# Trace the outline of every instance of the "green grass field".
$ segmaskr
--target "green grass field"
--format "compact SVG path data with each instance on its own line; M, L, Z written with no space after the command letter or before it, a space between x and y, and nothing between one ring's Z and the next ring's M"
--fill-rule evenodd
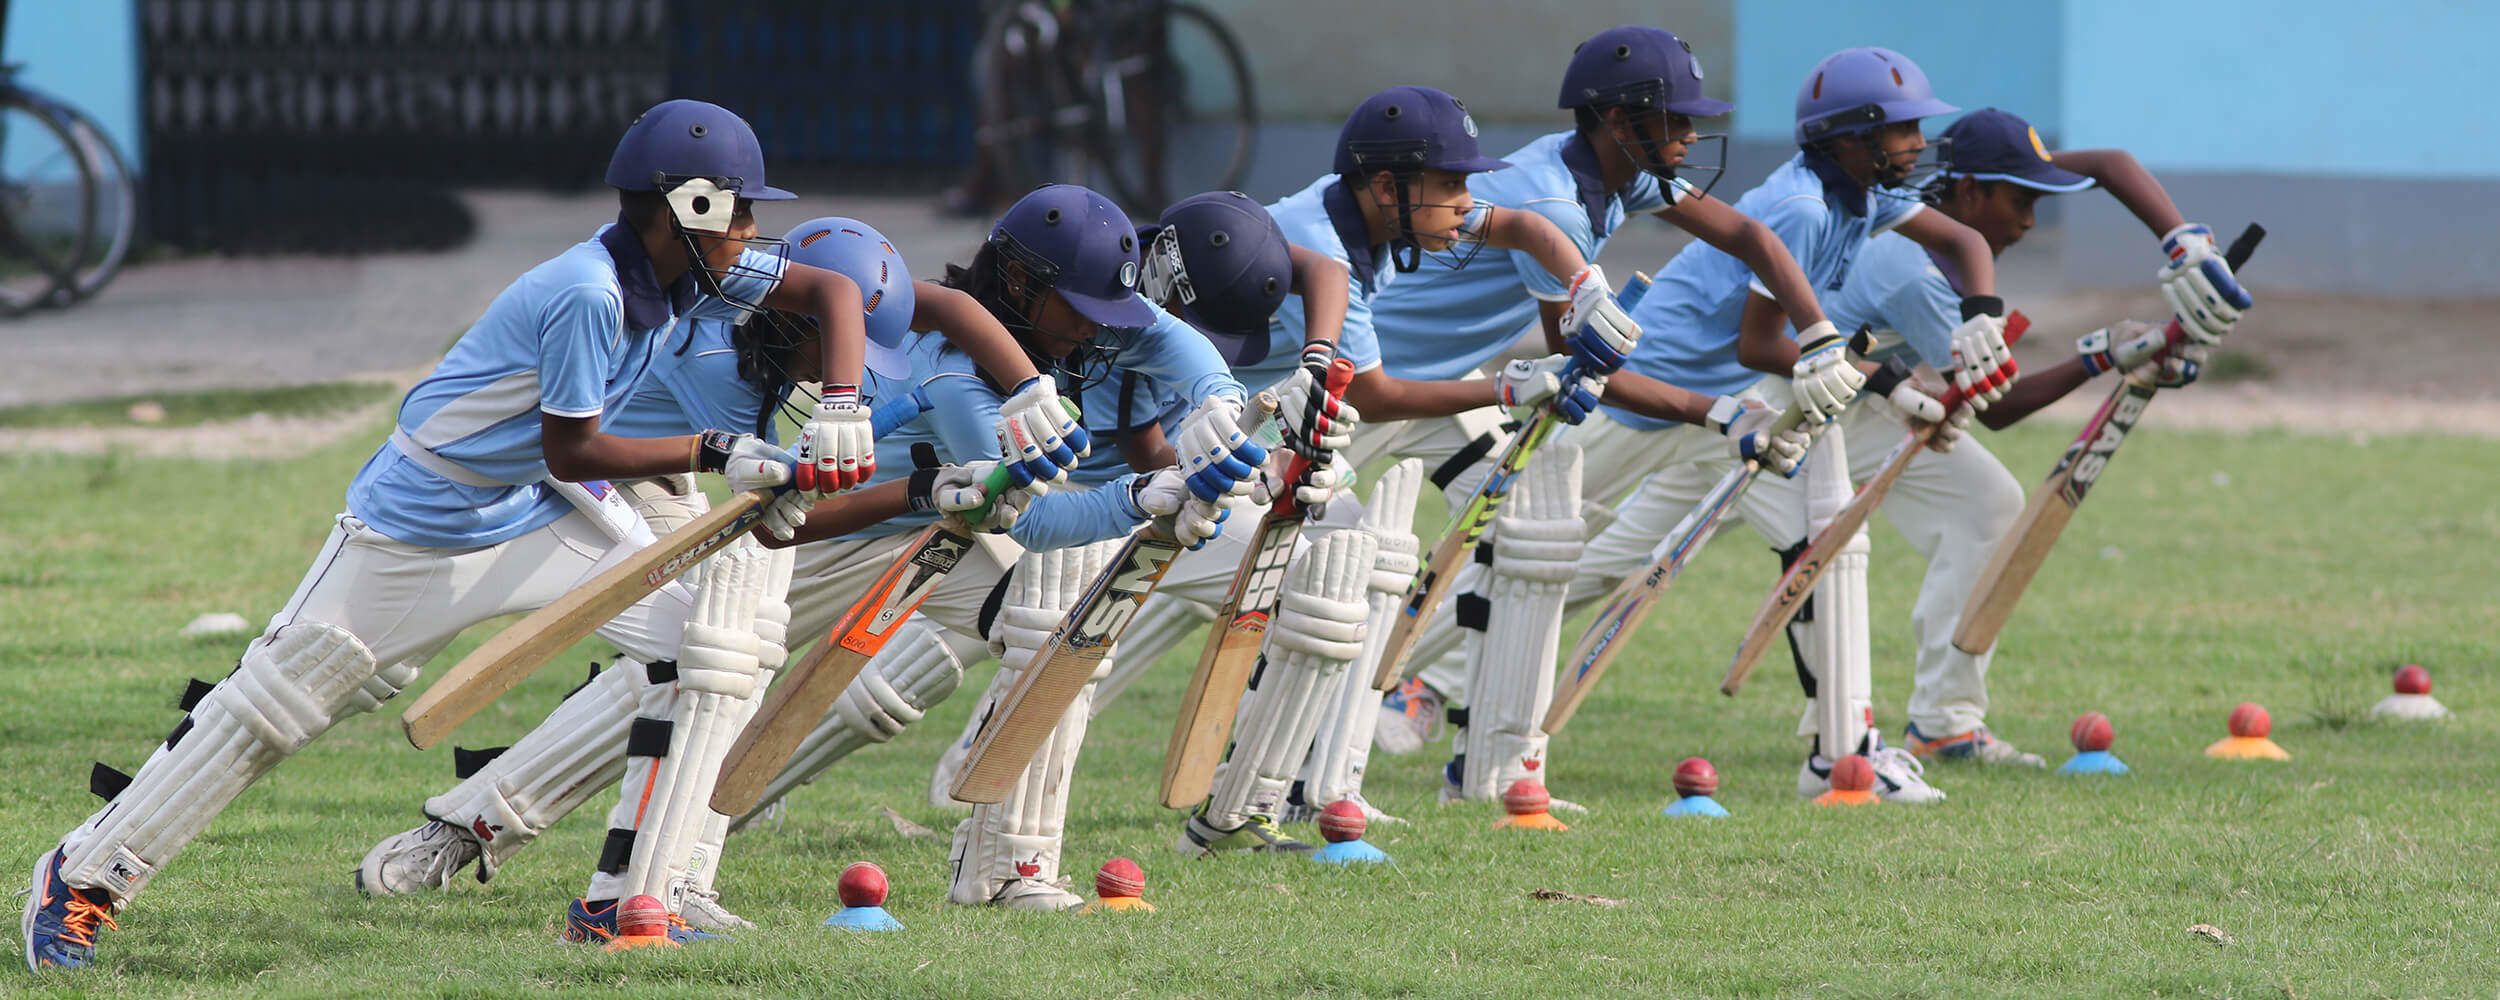
M1952 800L1932 809L1814 810L1793 798L1795 693L1783 670L1767 669L1733 702L1714 693L1720 670L1772 567L1739 530L1683 577L1637 648L1554 748L1555 792L1596 807L1566 835L1493 832L1491 808L1435 809L1436 759L1374 757L1372 799L1415 823L1375 832L1396 866L1357 872L1268 857L1184 863L1169 852L1179 817L1153 805L1153 776L1186 669L1176 654L1095 725L1070 822L1068 870L1080 880L1114 854L1140 859L1160 915L1111 918L1012 914L942 907L947 842L905 837L876 813L887 806L940 830L953 822L922 797L930 765L973 701L961 695L897 743L865 753L793 799L785 823L736 837L721 885L761 930L684 952L610 955L556 943L562 908L591 869L602 822L579 814L484 886L464 881L446 895L366 901L349 871L372 842L417 822L422 798L450 782L450 755L411 752L391 711L352 720L249 792L105 934L100 968L72 978L0 972L0 996L77 990L112 995L476 996L559 992L639 995L1220 996L2489 996L2499 989L2500 864L2490 823L2500 745L2491 553L2500 552L2500 442L2167 433L2158 408L2088 504L2009 630L1993 679L1999 732L2058 761L2068 721L2086 709L2110 713L2133 778L2082 782L2047 774L1931 769ZM296 584L370 438L284 464L0 457L0 693L0 861L24 867L95 805L84 789L91 759L134 770L170 726L185 677L221 677L240 643L175 635L198 612L230 609L261 620ZM1888 528L1875 529L1878 717L1897 734L1909 673L1908 605L1921 567ZM821 930L839 867L861 858L887 868L907 933L862 938ZM513 740L579 679L588 648L530 682L459 735L471 747ZM2402 661L2426 663L2458 719L2426 727L2373 723L2364 712ZM2291 765L2214 763L2198 753L2243 699L2268 704ZM1693 753L1716 761L1732 821L1662 820L1673 762ZM2071 428L2041 427L1988 439L2027 483L2043 475ZM1530 899L1539 887L1622 898L1619 908ZM2202 922L2234 936L2221 948L2186 932Z

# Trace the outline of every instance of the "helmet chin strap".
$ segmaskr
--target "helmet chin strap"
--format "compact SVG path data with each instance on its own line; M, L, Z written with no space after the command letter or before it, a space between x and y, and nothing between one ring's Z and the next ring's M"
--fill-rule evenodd
M1419 269L1422 252L1412 220L1412 205L1407 180L1392 172L1391 176L1397 216L1397 224L1391 245L1392 264L1398 273L1414 273Z

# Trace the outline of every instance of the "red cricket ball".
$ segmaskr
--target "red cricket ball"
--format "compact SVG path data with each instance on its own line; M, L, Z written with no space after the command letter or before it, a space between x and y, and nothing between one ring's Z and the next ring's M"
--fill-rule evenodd
M1145 884L1142 869L1135 861L1125 857L1115 857L1102 865L1095 877L1095 888L1098 896L1104 898L1133 898L1141 896Z
M1833 790L1847 792L1871 791L1875 781L1875 772L1870 760L1862 755L1852 754L1835 762L1830 772L1829 783Z
M1673 773L1673 785L1679 796L1688 797L1714 795L1719 786L1719 776L1711 762L1701 757L1688 757L1679 762Z
M1353 801L1342 799L1326 806L1317 820L1323 839L1330 843L1339 843L1361 840L1367 829L1368 819L1361 807Z
M2110 719L2101 712L2086 712L2077 718L2070 728L2070 739L2076 750L2086 752L2106 752L2114 742L2114 727Z
M619 935L630 937L653 937L667 934L669 927L669 912L664 903L654 896L644 894L631 897L619 905L618 916Z
M882 906L889 894L889 881L885 872L875 863L863 861L850 864L840 873L837 883L837 895L843 907Z
M2244 738L2263 738L2270 734L2270 716L2264 707L2255 703L2242 703L2233 709L2229 717L2228 724L2231 735Z
M2398 694L2417 695L2426 695L2431 693L2432 685L2430 676L2425 668L2417 664L2408 664L2401 667L2396 673L2394 679L2394 689Z
M1511 815L1533 815L1547 812L1550 805L1550 796L1545 786L1530 778L1520 778L1506 789L1502 797L1507 812Z

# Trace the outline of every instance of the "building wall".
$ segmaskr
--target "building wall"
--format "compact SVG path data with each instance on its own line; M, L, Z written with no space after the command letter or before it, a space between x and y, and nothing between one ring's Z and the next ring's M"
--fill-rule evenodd
M22 65L18 79L27 86L48 92L86 110L135 163L140 155L138 39L132 0L19 0L8 5L5 45L0 45L0 61Z

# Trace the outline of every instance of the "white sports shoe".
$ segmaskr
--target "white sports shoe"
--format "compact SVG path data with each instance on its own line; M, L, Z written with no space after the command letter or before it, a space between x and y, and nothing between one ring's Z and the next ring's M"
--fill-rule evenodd
M1927 784L1923 777L1923 764L1907 751L1897 747L1877 745L1867 756L1874 768L1877 780L1873 791L1884 801L1903 804L1930 804L1943 801L1946 797L1943 791ZM1811 755L1800 768L1797 787L1800 798L1813 799L1830 790L1828 778L1831 763L1819 755Z
M356 886L367 896L378 897L408 894L423 890L446 890L453 876L473 862L480 862L477 878L482 883L493 875L491 865L482 862L482 848L465 830L440 821L430 821L420 827L386 838L367 853L355 875Z
M1415 753L1439 737L1444 717L1445 701L1441 694L1418 678L1405 682L1385 696L1378 710L1379 716L1374 738L1375 747L1394 756Z
M1062 883L1033 878L1019 878L1007 882L985 905L1014 910L1045 912L1068 911L1083 905L1084 900L1071 892Z
M683 898L682 911L677 915L686 923L700 930L719 932L754 929L755 924L728 910L720 903L718 890L714 888L688 889Z
M1315 807L1296 799L1287 801L1278 822L1291 824L1317 822L1323 807ZM1406 823L1404 819L1385 812L1368 802L1358 791L1345 796L1343 800L1354 802L1363 812L1369 824L1378 825L1402 825Z

